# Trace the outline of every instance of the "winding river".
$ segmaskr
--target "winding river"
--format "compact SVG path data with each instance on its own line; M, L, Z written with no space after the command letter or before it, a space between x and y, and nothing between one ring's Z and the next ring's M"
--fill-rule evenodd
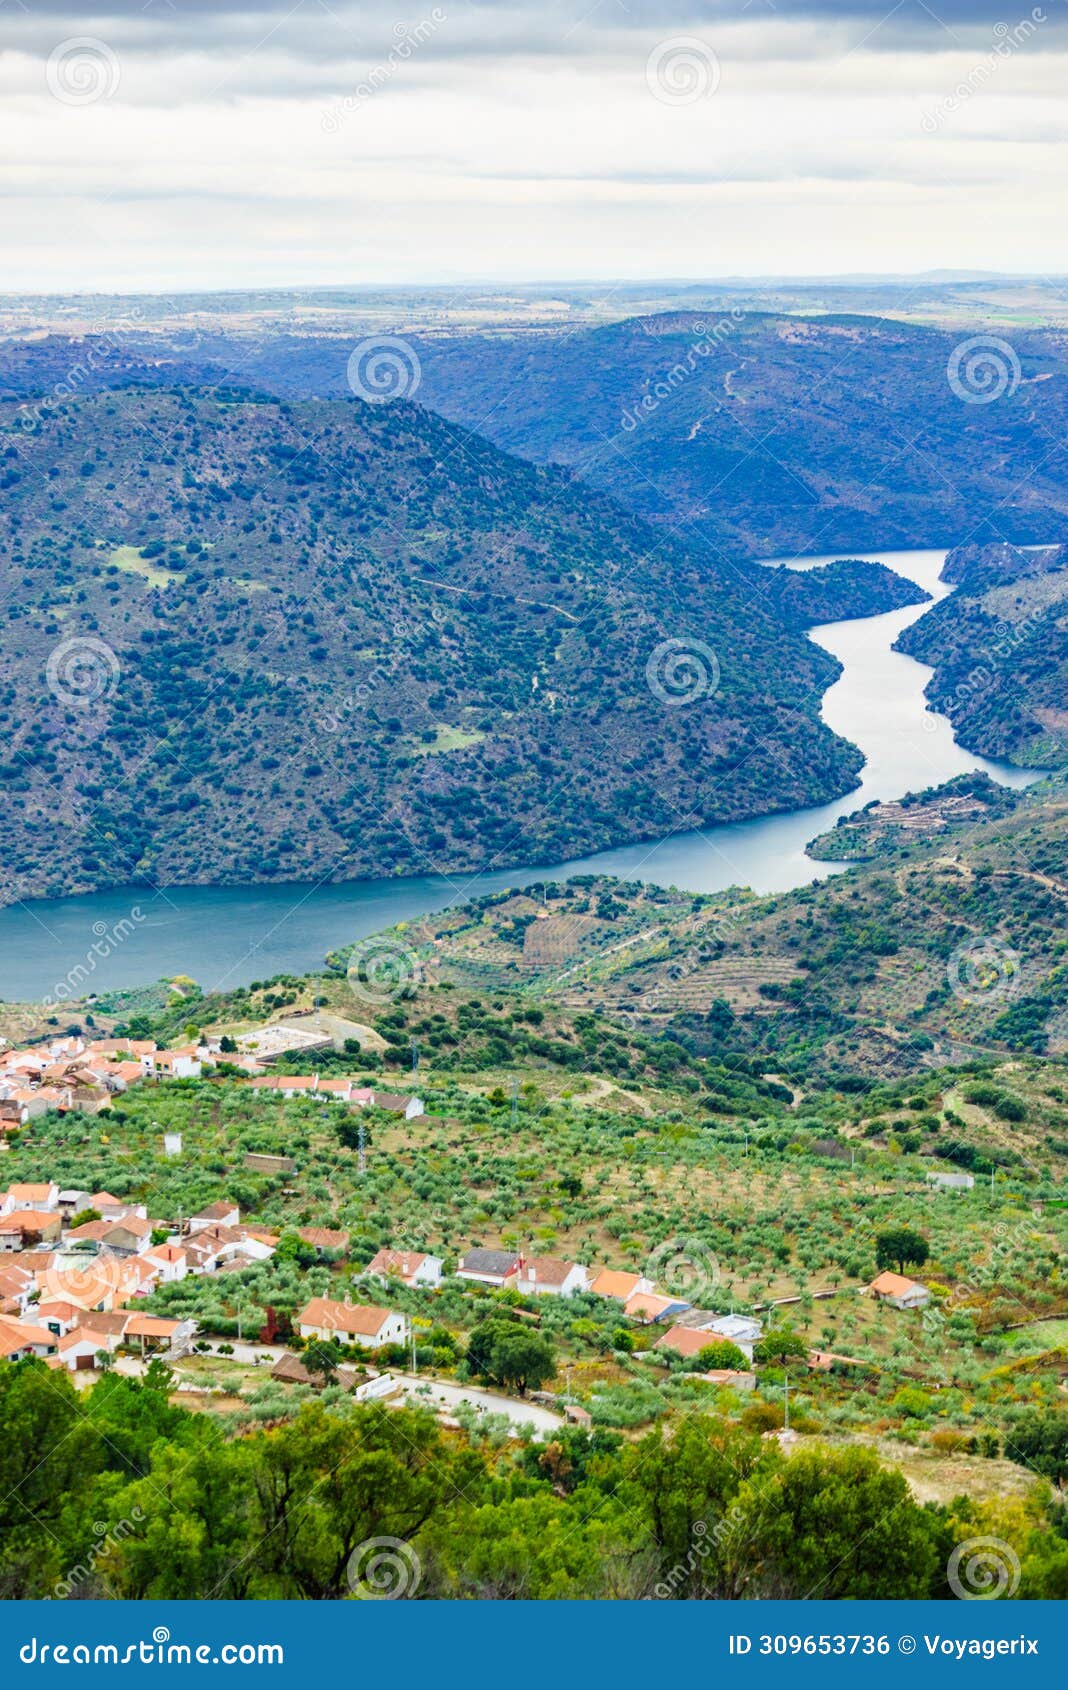
M189 973L207 989L235 986L282 972L304 972L320 963L326 951L405 919L490 891L591 871L706 892L744 883L761 892L783 891L841 870L838 865L817 864L803 854L806 842L871 799L888 800L978 768L1011 787L1023 787L1040 776L979 757L958 746L947 718L926 708L923 691L931 669L890 648L902 629L930 609L928 603L883 615L823 625L811 630L811 638L840 660L844 672L825 694L821 714L830 727L859 746L867 758L858 788L831 804L670 837L654 844L633 845L564 864L472 874L438 875L314 887L295 885L121 889L0 909L0 997L25 1001L78 995L66 983L73 978L95 991ZM953 590L939 579L944 551L866 554L924 587L936 601ZM789 567L810 568L830 558L769 560ZM119 943L109 942L121 922L130 930Z

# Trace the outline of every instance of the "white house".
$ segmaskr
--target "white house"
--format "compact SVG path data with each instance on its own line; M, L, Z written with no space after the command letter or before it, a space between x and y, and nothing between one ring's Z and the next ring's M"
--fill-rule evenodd
M239 1225L240 1213L237 1205L228 1200L219 1200L189 1218L189 1232L194 1234L202 1230L221 1227L235 1228Z
M58 1352L65 1368L72 1372L92 1370L96 1365L97 1350L110 1346L105 1345L99 1336L75 1327L59 1339Z
M27 1322L0 1318L0 1360L7 1359L14 1361L31 1357L45 1357L56 1353L58 1342L56 1334L41 1326Z
M10 1186L0 1203L0 1216L5 1216L17 1210L34 1210L38 1212L56 1212L59 1208L59 1187L53 1181L38 1183L17 1183Z
M590 1288L590 1271L584 1264L551 1257L521 1257L514 1279L515 1288L524 1295L551 1295L567 1297Z
M69 1330L77 1325L83 1312L80 1308L66 1300L53 1300L45 1299L38 1302L34 1309L34 1313L37 1323L54 1333L57 1338L65 1336Z
M184 1248L172 1243L168 1242L151 1248L145 1255L145 1261L157 1270L160 1283L171 1283L184 1279L189 1271L189 1262Z
M599 1271L588 1287L594 1294L615 1300L623 1304L636 1294L651 1294L654 1289L653 1283L648 1277L630 1272L605 1268Z
M968 1173L960 1172L930 1171L925 1175L928 1182L940 1188L952 1190L969 1190L973 1188L975 1183L974 1176Z
M79 1213L92 1206L92 1198L90 1193L75 1189L67 1189L59 1191L58 1198L58 1207L65 1220L69 1220L73 1215Z
M893 1272L887 1271L879 1275L866 1289L877 1299L901 1310L924 1308L929 1302L932 1294L925 1285Z
M511 1279L519 1267L519 1255L513 1251L473 1248L464 1255L457 1268L457 1277L501 1288Z
M374 1306L354 1306L324 1298L312 1298L296 1317L297 1330L303 1338L325 1340L335 1339L339 1342L373 1348L392 1343L407 1343L410 1335L410 1325L407 1316Z
M425 1113L424 1101L416 1095L387 1093L372 1090L367 1101L373 1106L401 1116L408 1120L421 1118Z
M169 1051L155 1051L141 1056L141 1067L146 1076L176 1079L195 1079L201 1077L202 1063L198 1060L195 1047Z
M682 1317L680 1325L707 1334L712 1340L722 1338L736 1345L748 1359L752 1360L754 1346L762 1336L763 1328L761 1321L753 1316L734 1314L723 1314L697 1309Z
M384 1248L379 1250L365 1271L367 1276L383 1280L397 1278L411 1288L421 1287L430 1288L438 1286L442 1279L443 1259L417 1251Z

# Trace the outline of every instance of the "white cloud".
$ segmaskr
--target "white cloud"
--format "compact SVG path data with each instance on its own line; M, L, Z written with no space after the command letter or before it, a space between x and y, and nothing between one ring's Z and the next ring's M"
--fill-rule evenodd
M305 0L290 17L223 10L71 19L39 12L13 21L0 62L0 151L8 288L237 286L255 284L798 273L940 267L1067 270L1061 215L1068 158L1061 101L1068 56L1052 22L1037 26L1007 53L977 11L965 25L966 47L940 29L919 51L916 27L899 25L894 52L869 19L805 16L798 7L734 17L625 13L610 0L569 36L581 7L562 2L546 10L443 0L438 12L417 0L402 34L387 6L333 17L315 0ZM719 85L711 96L682 106L655 99L645 79L649 52L665 34L696 32L716 56ZM50 93L45 60L68 26L78 36L97 34L119 61L118 87L91 104Z

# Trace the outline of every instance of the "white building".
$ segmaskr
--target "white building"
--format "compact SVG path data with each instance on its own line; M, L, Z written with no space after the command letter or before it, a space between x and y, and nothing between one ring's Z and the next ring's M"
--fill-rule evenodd
M365 1271L367 1276L384 1281L390 1278L398 1279L411 1288L433 1288L442 1282L443 1259L417 1251L384 1248L379 1250Z
M566 1297L588 1289L590 1284L590 1271L584 1264L551 1257L521 1258L513 1283L522 1295L552 1295Z
M408 1343L410 1335L410 1325L407 1316L379 1307L350 1305L323 1298L312 1298L296 1317L297 1330L303 1338L327 1341L333 1339L343 1344L357 1344L371 1349L392 1343Z

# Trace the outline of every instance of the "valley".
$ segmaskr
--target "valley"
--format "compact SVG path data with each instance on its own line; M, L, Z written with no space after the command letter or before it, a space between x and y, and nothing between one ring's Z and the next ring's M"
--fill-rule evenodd
M915 476L891 501L890 485L844 477L854 404L835 387L816 506L796 489L812 470L813 410L843 343L890 371L898 401L933 330L766 316L743 323L723 402L777 414L793 381L789 434L733 471L727 418L682 387L641 410L625 470L579 448L591 410L684 349L688 318L580 329L587 388L559 342L471 334L420 348L430 405L343 398L323 379L331 344L253 339L254 382L236 384L203 344L162 368L128 346L76 397L25 393L34 356L8 347L0 542L13 631L0 659L7 808L0 942L0 1340L0 1418L46 1448L26 1495L55 1522L47 1543L0 1499L0 1590L17 1598L58 1592L77 1555L81 1595L332 1599L350 1594L349 1539L385 1530L414 1561L424 1598L946 1597L953 1554L994 1535L1031 1600L1062 1594L1068 1141L1067 798L1058 724L1061 551L972 540L949 551L897 549L997 494L986 425L959 452L964 481L951 498ZM685 1515L744 1522L684 1576L664 1497ZM506 381L508 440L470 433L483 359ZM1016 514L1030 543L1060 522L1057 487L1034 479ZM811 1508L843 1526L794 1542ZM106 1552L85 1560L88 1518L108 1532ZM287 1485L325 1499L291 1517ZM669 499L648 497L649 452Z

